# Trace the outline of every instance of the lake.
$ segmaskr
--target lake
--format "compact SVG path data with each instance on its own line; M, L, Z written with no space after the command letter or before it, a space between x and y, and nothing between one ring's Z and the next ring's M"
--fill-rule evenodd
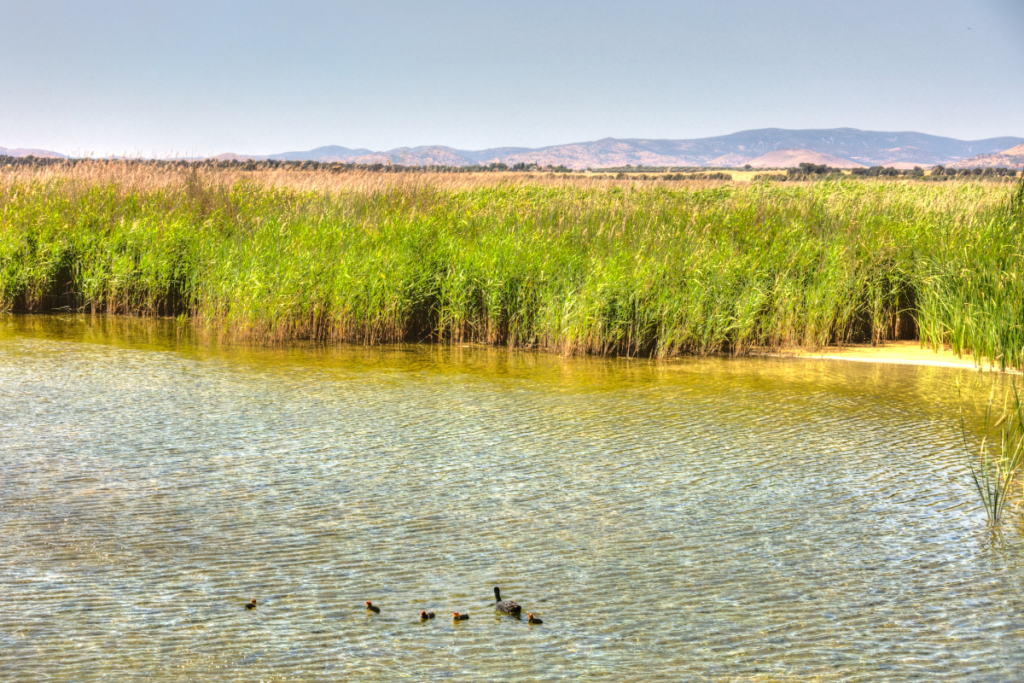
M957 378L963 383L970 419L987 398L992 375L942 368L765 358L616 359L576 358L479 346L235 347L202 340L173 322L74 316L0 316L0 678L7 680L169 680L303 681L365 679L737 681L1013 680L1024 676L1024 548L1018 523L991 533L971 482L958 422ZM491 590L524 605L522 621L495 613ZM541 627L526 624L526 610L545 620ZM420 609L437 611L437 619L420 623ZM456 609L472 619L453 625ZM366 599L382 609L368 616Z

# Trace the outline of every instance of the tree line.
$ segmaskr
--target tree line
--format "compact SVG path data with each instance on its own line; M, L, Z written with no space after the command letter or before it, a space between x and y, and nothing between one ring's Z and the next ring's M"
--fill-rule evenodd
M332 172L363 171L390 173L427 173L532 172L548 172L569 173L573 171L563 165L541 165L534 163L517 163L510 166L501 162L465 166L445 165L409 165L384 162L364 163L342 162L324 162L309 160L280 160L272 159L260 160L174 159L170 160L150 159L118 159L64 158L0 155L0 167L72 167L83 164L100 163L120 163L133 166L192 169L231 169L247 171L269 170L326 171Z
M247 171L276 170L346 172L355 171L389 173L453 173L518 172L571 173L575 171L563 165L540 165L536 163L518 162L510 165L500 162L464 166L444 165L411 165L382 162L363 164L348 162L324 162L309 160L250 160L184 159L161 160L153 159L112 159L66 158L0 155L0 167L73 167L80 164L101 163L120 163L131 165L189 169L231 169ZM989 179L1018 177L1018 171L1006 167L959 169L936 165L928 175L919 165L910 170L879 166L851 168L850 175L858 177L898 177L937 181L955 178L966 179L970 178ZM586 170L595 173L607 173L607 178L643 180L733 180L730 173L699 167L636 167L628 166ZM754 180L792 180L848 177L841 168L805 162L794 168L755 175Z

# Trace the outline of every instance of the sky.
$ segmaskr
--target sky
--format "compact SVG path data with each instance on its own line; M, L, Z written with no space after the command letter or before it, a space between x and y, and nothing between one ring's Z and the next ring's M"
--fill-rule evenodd
M757 128L855 128L890 131L915 131L972 140L1007 135L1024 136L1024 0L699 1L468 1L278 2L206 0L199 2L0 0L0 147L44 149L78 155L200 156L227 152L265 154L335 145L376 150L436 143L466 150L505 146L537 147L605 138L697 138Z

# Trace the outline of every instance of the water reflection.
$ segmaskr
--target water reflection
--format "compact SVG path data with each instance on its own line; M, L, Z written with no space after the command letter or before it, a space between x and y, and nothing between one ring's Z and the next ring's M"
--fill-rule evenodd
M474 347L228 348L173 323L72 317L0 318L0 530L0 666L8 679L309 680L346 677L395 678L662 680L1010 680L1024 668L1020 535L1012 526L994 543L966 474L956 427L956 376L966 382L972 407L983 404L991 377L947 369L768 359L652 361L575 359ZM546 621L540 628L493 613L492 586ZM469 611L472 620L454 625L449 614ZM438 619L421 624L419 610L437 610ZM366 616L368 598L383 612Z

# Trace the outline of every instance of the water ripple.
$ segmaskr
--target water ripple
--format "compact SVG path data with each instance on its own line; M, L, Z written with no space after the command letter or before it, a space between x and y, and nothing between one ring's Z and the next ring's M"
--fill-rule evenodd
M1024 576L1017 531L997 542L986 532L954 430L956 370L768 360L652 362L564 359L487 349L382 349L200 350L167 344L139 348L114 340L8 327L0 335L0 532L0 664L5 680L281 680L432 678L482 680L1012 680L1024 671ZM539 628L495 614L489 594L494 584L546 620ZM431 623L415 619L421 608L439 612ZM366 616L366 599L382 607L381 615ZM452 624L455 609L472 615L468 622ZM260 604L252 613L241 608L253 596Z

